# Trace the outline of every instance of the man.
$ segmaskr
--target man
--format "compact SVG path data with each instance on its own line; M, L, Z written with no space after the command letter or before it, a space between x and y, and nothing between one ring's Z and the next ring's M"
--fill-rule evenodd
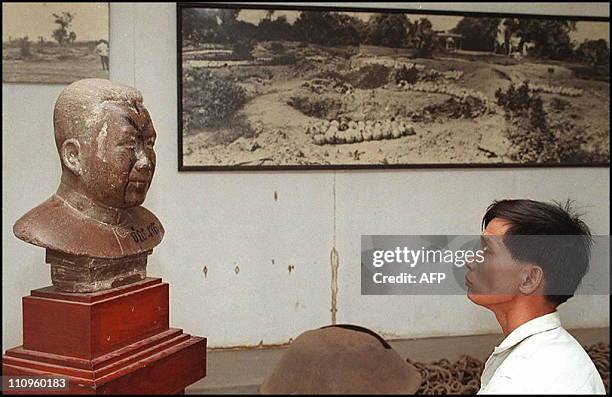
M100 56L102 67L104 71L108 71L109 69L109 51L108 42L104 39L100 40L95 48L95 52Z
M501 200L493 203L487 210L483 220L482 248L484 252L484 262L467 264L466 282L469 299L476 304L485 307L494 313L506 337L488 359L482 375L480 394L582 394L605 393L603 382L592 361L578 342L561 326L557 306L572 297L587 270L592 241L589 229L571 210L569 203L565 206L555 205L529 200Z

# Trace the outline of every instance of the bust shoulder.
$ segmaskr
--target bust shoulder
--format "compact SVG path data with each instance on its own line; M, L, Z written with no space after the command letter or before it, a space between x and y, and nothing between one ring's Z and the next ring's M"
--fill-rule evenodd
M141 206L134 207L123 210L118 224L108 224L86 216L55 195L53 196L18 219L12 228L16 237L26 242L49 249L70 254L101 258L118 258L142 253L151 250L161 242L164 234L163 226L159 220L152 212Z

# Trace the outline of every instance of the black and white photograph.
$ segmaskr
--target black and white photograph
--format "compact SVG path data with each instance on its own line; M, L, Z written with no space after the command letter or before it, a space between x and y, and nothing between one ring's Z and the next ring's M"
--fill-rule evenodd
M609 165L609 18L601 18L430 12L317 8L266 8L180 4L178 8L179 168L187 170L269 168L348 168L438 166Z
M2 70L3 83L26 83L59 84L70 83L83 78L109 78L109 3L2 3L3 24L2 43L3 47Z
M2 114L2 344L3 390L8 394L169 395L610 395L610 6L607 2L110 2L98 14L110 16L107 27L98 29L83 3L40 3L31 7L4 3L4 70L39 83L3 83ZM48 83L82 73L71 83ZM109 78L90 76L103 70Z

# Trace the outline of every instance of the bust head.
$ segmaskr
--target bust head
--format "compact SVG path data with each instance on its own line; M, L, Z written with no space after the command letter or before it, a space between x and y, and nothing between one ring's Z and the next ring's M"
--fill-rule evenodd
M155 170L155 153L153 149L156 133L148 112L143 105L142 97L139 91L131 87L115 84L107 80L97 79L86 79L75 82L64 89L56 101L54 112L54 127L56 144L62 167L62 186L84 196L96 204L104 207L117 209L134 207L143 204Z
M164 233L163 225L154 214L142 206L154 174L156 160L153 148L156 135L150 116L143 104L140 92L133 88L98 79L88 79L75 82L64 89L56 101L53 120L56 144L62 168L61 182L55 194L14 222L13 231L20 240L46 248L46 262L51 265L51 276L54 286L62 291L77 292L91 292L115 287L143 279L146 275L147 257L162 240Z

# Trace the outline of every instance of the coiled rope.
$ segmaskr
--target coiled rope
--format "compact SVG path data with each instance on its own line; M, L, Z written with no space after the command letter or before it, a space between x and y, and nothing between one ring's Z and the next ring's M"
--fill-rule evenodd
M452 363L448 359L443 359L429 363L424 363L412 361L409 359L405 360L415 366L419 371L422 378L422 382L416 394L438 395L447 394L476 394L480 388L480 380L482 372L484 368L484 362L468 355L462 355L458 360ZM584 348L593 361L603 380L607 392L609 395L609 344L605 343L598 343Z

